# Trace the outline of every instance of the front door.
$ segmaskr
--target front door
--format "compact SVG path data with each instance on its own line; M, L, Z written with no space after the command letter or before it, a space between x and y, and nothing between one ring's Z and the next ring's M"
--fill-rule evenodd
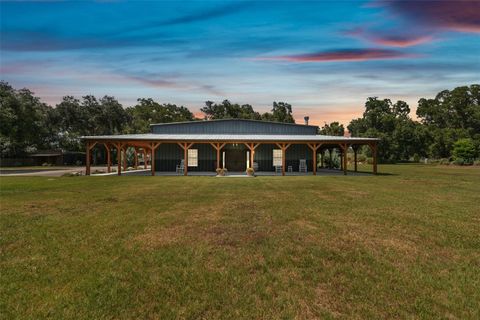
M226 165L227 170L232 172L236 172L245 171L246 169L246 150L237 149L233 149L231 150L227 150L225 155Z

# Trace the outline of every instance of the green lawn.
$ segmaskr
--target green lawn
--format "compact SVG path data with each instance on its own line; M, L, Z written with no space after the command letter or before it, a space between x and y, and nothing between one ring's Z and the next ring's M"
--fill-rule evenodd
M467 168L413 165L379 166L379 172L390 174L377 176L285 177L258 177L253 179L200 177L80 177L63 178L1 177L0 266L0 318L113 319L155 318L162 319L291 319L338 318L345 319L400 318L441 319L479 319L480 313L480 167Z

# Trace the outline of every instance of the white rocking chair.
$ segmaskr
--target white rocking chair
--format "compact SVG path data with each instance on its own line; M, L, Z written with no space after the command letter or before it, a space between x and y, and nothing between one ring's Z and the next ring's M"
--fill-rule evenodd
M182 159L180 164L176 166L176 173L179 174L183 174L184 172L184 159L183 161Z
M307 173L307 168L306 159L300 159L299 166L299 171L300 173L304 172L302 173Z

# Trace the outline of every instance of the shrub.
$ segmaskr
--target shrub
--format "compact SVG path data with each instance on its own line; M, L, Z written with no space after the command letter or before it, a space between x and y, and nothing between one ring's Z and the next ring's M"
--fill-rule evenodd
M450 160L446 158L443 158L439 160L439 164L444 165L448 165L450 164Z
M330 157L329 155L324 157L324 163L327 168L340 168L340 157L336 153L332 155L332 161L330 161Z
M82 161L78 160L75 162L76 166L81 166L82 165Z
M455 165L460 165L460 166L465 164L465 160L462 158L457 158L451 163Z
M364 154L361 154L357 155L357 161L360 162L364 162L368 159L367 158Z
M480 166L480 160L475 160L473 163L473 165L478 166Z
M420 158L421 159L419 155L416 153L413 155L413 161L417 163L420 162Z
M462 159L465 164L472 164L476 154L475 146L472 140L473 139L459 139L454 145L452 153L454 157L454 159Z

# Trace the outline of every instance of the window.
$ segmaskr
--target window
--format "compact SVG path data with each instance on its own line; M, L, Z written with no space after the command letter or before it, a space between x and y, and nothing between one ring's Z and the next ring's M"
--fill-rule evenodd
M198 167L198 149L188 149L188 167Z
M280 149L273 149L273 166L282 166L282 150Z

